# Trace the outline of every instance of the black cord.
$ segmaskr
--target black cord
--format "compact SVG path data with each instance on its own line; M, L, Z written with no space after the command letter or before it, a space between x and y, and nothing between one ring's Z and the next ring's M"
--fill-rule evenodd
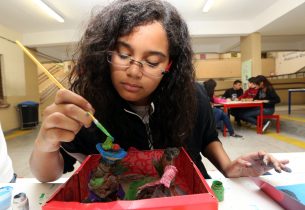
M63 61L61 59L53 57L49 55L42 53L38 51L36 51L37 54L42 57L46 58L50 60L58 63L62 63ZM12 42L10 43L16 44L16 42L0 35L0 38L9 42ZM29 48L32 50L34 49Z
M16 42L9 39L5 37L1 36L0 37L0 38L12 43L16 44Z

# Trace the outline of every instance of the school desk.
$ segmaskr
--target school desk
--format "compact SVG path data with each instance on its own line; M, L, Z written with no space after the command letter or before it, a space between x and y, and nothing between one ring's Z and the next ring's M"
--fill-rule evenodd
M12 199L14 197L13 196L22 192L25 193L29 201L29 209L32 210L37 210L41 209L41 207L55 191L59 186L67 180L67 178L61 178L56 181L57 182L49 183L40 183L37 179L33 178L17 178L16 183L0 183L0 187L9 186L13 187Z
M262 191L259 188L251 179L247 177L241 178L225 178L219 171L215 170L216 171L207 171L212 178L213 179L207 180L210 187L214 179L223 182L224 190L224 201L219 203L219 210L235 210L239 209L248 210L282 210L283 208ZM288 165L292 170L292 173L285 173L287 172L278 173L273 170L270 171L271 175L260 176L260 178L269 183L276 186L292 184L301 183L305 183L305 165L303 163L305 156L305 152L296 152L294 153L272 153L273 156L280 160L284 159L288 159L290 161Z
M262 125L263 115L263 102L259 101L232 101L228 102L224 102L223 104L224 112L227 113L228 113L228 109L233 108L249 108L258 107L260 110L260 116L261 122L258 124L257 123L257 133L262 133L262 126L258 126L259 125ZM223 135L225 138L226 136L226 127L224 124Z

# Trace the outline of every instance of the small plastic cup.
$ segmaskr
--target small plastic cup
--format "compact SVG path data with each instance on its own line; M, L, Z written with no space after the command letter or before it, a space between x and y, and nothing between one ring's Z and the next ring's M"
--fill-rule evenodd
M231 100L234 101L238 100L237 95L238 94L232 94Z
M9 186L5 186L0 188L0 209L7 209L11 207L12 197L12 195L13 187Z

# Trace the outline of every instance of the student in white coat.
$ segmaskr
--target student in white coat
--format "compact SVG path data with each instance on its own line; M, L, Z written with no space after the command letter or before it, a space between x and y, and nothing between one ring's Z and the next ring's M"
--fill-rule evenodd
M3 132L2 130L1 123L0 124L0 182L15 182L16 178L16 176L14 173L13 167L11 159L8 155L7 151L7 147Z

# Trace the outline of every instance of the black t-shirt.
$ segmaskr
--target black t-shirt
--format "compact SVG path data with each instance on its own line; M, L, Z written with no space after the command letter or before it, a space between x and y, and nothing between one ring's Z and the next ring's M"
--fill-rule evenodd
M198 110L197 117L193 131L186 143L186 150L205 178L210 178L201 160L200 152L203 153L208 144L214 141L219 141L217 132L215 128L215 123L210 104L208 98L200 85L196 85ZM106 125L107 130L114 136L116 143L126 150L130 147L134 147L140 150L149 150L149 134L147 133L147 129L139 116L134 113L126 107L120 110L117 110L116 118L120 118ZM82 161L85 156L91 154L98 154L96 147L96 143L102 143L105 139L105 135L93 125L89 128L82 128L73 141L68 143L62 143L62 147L60 151L64 159L64 173L74 170L73 166L76 160ZM120 129L119 123L124 123L128 125L128 129ZM163 147L153 143L155 149ZM152 131L150 135L154 135Z
M230 98L230 99L232 98L232 94L236 94L236 98L237 98L243 94L243 90L242 88L238 90L232 89L234 88L230 88L228 89L227 89L223 95L224 98Z
M254 96L254 100L267 100L270 102L266 103L263 103L264 108L273 108L274 110L275 104L280 103L280 98L277 94L275 90L272 86L271 86L266 89L266 93L263 89L260 88L257 93L255 97Z

